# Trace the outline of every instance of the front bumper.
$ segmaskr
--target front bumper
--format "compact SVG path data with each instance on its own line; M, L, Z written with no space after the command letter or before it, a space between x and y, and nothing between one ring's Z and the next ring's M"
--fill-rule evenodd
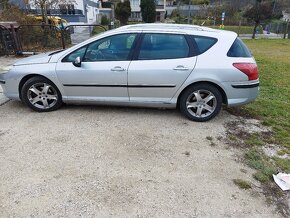
M0 73L0 85L3 84L7 83L6 82L5 78L4 77L5 74L1 72Z
M18 87L16 84L17 84L17 81L14 80L8 77L11 77L9 76L10 72L8 73L1 73L0 71L0 86L1 86L3 90L3 94L8 98L10 99L19 100Z

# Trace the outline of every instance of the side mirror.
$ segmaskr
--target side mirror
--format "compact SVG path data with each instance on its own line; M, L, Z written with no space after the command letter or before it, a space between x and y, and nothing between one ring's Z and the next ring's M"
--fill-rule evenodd
M82 58L78 57L73 61L73 65L77 67L81 67L81 59Z

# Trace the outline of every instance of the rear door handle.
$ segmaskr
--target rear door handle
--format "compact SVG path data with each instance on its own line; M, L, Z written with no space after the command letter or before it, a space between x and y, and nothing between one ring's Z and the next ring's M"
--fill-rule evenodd
M119 66L117 66L113 68L112 67L111 71L125 71L125 69Z
M190 69L181 65L176 66L178 67L173 68L173 70L186 71L188 71Z

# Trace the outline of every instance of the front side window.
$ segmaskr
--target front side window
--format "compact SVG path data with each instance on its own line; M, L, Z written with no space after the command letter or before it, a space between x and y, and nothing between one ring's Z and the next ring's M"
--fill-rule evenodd
M71 62L76 61L74 60L78 57L80 57L82 60L85 54L87 46L86 48L86 46L81 48L80 48L75 51L71 53L62 60L62 62Z
M141 45L138 59L141 60L149 60L164 59L168 59L185 58L189 56L189 50L190 50L187 42L184 36L183 35L171 34L155 34L151 33L153 34L145 34L144 38Z
M133 44L136 38L137 34L119 34L121 35L116 35L104 38L96 41L78 49L67 56L61 62L73 62L79 56L83 62L109 61L120 61L127 60L130 52L133 46Z
M89 45L83 59L84 62L107 61L120 61L127 60L131 49L136 38L137 34L121 34L119 35L111 36L97 41Z

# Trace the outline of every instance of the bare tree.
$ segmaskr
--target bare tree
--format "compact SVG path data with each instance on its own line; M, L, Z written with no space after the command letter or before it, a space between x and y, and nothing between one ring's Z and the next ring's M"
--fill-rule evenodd
M40 8L42 17L44 22L47 24L48 24L47 11L48 9L55 8L59 6L59 4L71 4L75 2L74 0L33 0L33 3L36 8Z

